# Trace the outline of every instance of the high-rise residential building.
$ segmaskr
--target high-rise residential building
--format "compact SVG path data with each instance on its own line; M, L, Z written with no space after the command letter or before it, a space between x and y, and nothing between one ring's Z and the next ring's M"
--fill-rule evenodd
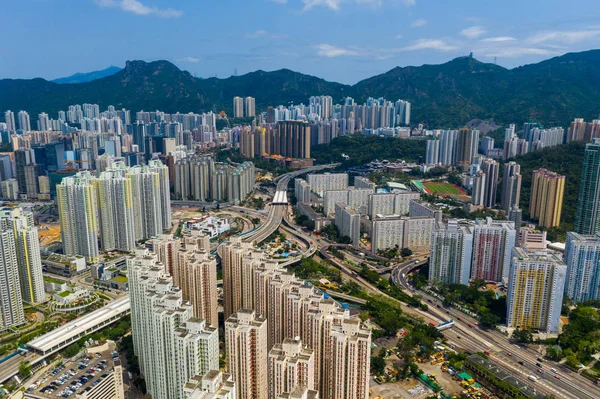
M189 249L184 251L180 250L178 254L177 266L179 279L176 283L182 288L184 300L188 301L192 304L194 311L193 315L206 321L207 325L218 328L218 313L217 272L217 264L215 256L211 256L209 250Z
M514 224L515 229L516 237L519 237L522 221L522 211L519 207L514 206L509 210L508 215L508 220L513 222Z
M372 181L367 177L360 176L356 176L354 182L354 187L357 189L371 189L374 191L376 188L376 183Z
M7 131L13 133L11 132L16 132L16 126L15 121L14 112L10 110L6 110L4 114L5 118L5 122L7 126Z
M455 164L456 160L457 146L457 140L458 130L445 130L440 133L439 138L440 143L439 146L439 158L438 162L432 162L434 163L438 163L442 165L451 165Z
M57 200L61 229L63 252L67 255L78 255L85 256L88 262L93 263L99 261L98 236L98 212L97 197L92 180L92 175L86 171L69 177L63 178L62 182L56 186Z
M474 129L463 128L458 131L457 140L457 147L456 162L462 164L470 164L474 156L478 154L479 136L479 131Z
M27 193L27 187L26 166L33 164L33 154L31 150L26 148L19 149L14 151L16 178L18 182L19 188L19 193Z
M488 217L486 220L478 219L472 227L473 235L473 244L471 270L471 279L500 282L503 277L508 277L512 250L515 246L517 237L513 222L495 221Z
M565 184L565 177L554 172L542 168L533 171L531 187L530 206L530 217L534 219L538 219L538 224L547 228L558 226L561 220L562 209Z
M236 118L240 118L244 117L244 99L241 97L237 96L233 98L233 117Z
M39 113L38 116L37 127L39 131L45 131L52 130L52 127L47 113Z
M118 250L126 252L132 251L135 247L136 242L134 216L134 209L139 205L133 202L132 180L126 177L126 166L122 163L114 163L109 170L102 172L98 179L93 179L99 211L99 221L101 246L104 251Z
M484 207L491 208L495 207L496 200L497 186L499 170L499 163L489 158L485 158L481 163L481 170L485 173L485 177L486 181L484 193Z
M294 181L295 187L294 194L298 202L303 203L310 203L310 185L304 179L296 178Z
M1 182L2 190L2 198L5 200L18 200L19 190L18 183L17 179L12 178Z
M503 179L502 185L501 208L507 212L514 206L518 207L520 199L521 183L520 165L511 161L511 162L504 164Z
M459 225L456 220L449 220L447 224L438 223L432 234L431 241L431 250L429 276L429 280L441 282L448 284L460 284L467 285L469 281L471 269L471 262L473 247L473 232L471 227Z
M25 181L26 186L25 193L29 199L37 199L39 190L38 182L39 176L39 166L35 164L31 164L24 167Z
M18 117L19 129L23 131L24 132L28 132L32 130L31 127L30 117L28 113L25 111L21 110L20 112L19 110Z
M0 331L23 324L26 320L24 314L21 289L17 252L13 228L9 228L0 230Z
M8 208L0 210L0 225L3 230L13 230L14 236L21 289L23 301L33 304L42 303L45 299L45 294L38 234L38 230L34 225L33 213L19 208Z
M255 105L255 98L253 97L245 97L244 102L244 116L247 117L254 117L256 116Z
M332 190L345 190L348 186L348 173L326 173L324 174L311 174L307 175L307 181L310 186L311 191L312 191L320 196L323 196L325 191Z
M268 397L275 399L280 395L287 392L292 392L296 387L301 386L305 387L311 390L315 390L315 366L314 351L302 345L301 339L284 339L282 343L275 344L268 354L268 379L269 383L268 392Z
M187 382L184 388L184 399L236 399L236 393L235 384L230 374L223 373L220 371L212 370L203 376L194 376Z
M586 134L587 125L583 118L575 118L573 122L571 122L567 135L567 143L574 141L584 141Z
M284 157L295 158L310 158L311 136L311 127L307 122L301 121L289 121L278 121L276 129L272 129L273 135L271 141L273 148L271 154L280 155Z
M360 243L360 214L358 213L351 207L342 202L335 203L335 225L338 229L339 233L341 237L347 236L351 239L351 243L357 247Z
M600 137L591 143L586 144L578 199L577 210L574 226L574 231L581 234L594 234L600 230Z
M254 310L241 309L227 318L225 322L225 341L228 371L236 385L237 392L236 397L240 399L268 399L268 376L267 319L257 315Z
M600 232L595 235L583 235L573 232L568 232L566 241L565 254L564 258L567 268L565 287L565 294L575 302L582 302L600 299Z
M206 321L193 316L193 306L183 300L181 289L173 284L172 277L165 272L156 255L145 249L136 249L136 255L127 259L131 307L132 333L135 352L139 359L141 371L145 378L149 395L156 398L178 399L184 397L184 388L189 379L198 375L206 375L209 371L218 369L218 330L213 327L208 327Z
M418 217L424 217L433 218L436 223L441 222L443 217L443 213L442 210L434 205L422 200L418 199L411 199L409 203L409 215L411 218Z
M482 170L478 170L473 178L471 198L471 204L476 205L484 206L485 202L486 187L487 179L487 175Z
M484 155L487 156L490 151L494 149L495 139L489 136L483 136L481 140L481 143L479 147L479 152Z
M383 251L394 248L408 248L415 252L429 252L431 244L431 234L434 228L435 223L435 219L431 217L407 217L390 216L386 217L377 217L372 220L371 249L374 254Z
M440 140L427 140L426 145L426 156L425 163L429 165L435 164L439 164L440 153L439 155L440 149Z
M529 251L518 247L514 249L507 293L507 326L513 328L541 330L553 334L558 333L567 268L560 258L550 251L545 250L535 251Z

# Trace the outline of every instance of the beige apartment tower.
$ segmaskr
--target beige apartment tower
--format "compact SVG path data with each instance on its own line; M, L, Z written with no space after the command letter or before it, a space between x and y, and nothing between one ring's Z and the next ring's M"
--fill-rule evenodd
M561 218L565 183L565 177L554 172L542 168L533 171L531 188L530 209L530 217L538 220L538 225L548 228L558 226Z

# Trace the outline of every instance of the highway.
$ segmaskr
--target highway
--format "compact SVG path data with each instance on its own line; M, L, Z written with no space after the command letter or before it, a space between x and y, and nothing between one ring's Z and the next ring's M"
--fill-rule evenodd
M453 319L456 323L454 328L444 331L445 336L453 341L460 335L461 347L467 346L471 352L487 350L492 353L490 358L501 365L518 379L539 390L559 398L600 398L600 389L584 377L555 362L544 360L543 364L539 362L540 354L528 348L512 344L505 335L496 330L484 330L477 327L478 321L474 318L454 308L443 309L440 300L422 291L416 292L406 279L406 275L420 265L413 262L399 266L393 270L391 279L392 283L403 289L404 292L412 296L415 292L423 298L429 306L428 313L446 320ZM535 375L538 379L538 383L533 383L526 378L530 375ZM550 371L551 367L559 371L556 374ZM544 374L539 374L538 369L544 370ZM540 363L542 367L535 365Z

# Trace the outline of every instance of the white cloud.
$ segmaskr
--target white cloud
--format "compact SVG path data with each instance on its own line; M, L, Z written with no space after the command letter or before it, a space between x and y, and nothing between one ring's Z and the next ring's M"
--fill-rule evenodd
M414 44L398 49L398 51L412 51L428 49L432 50L443 51L450 51L458 49L458 47L454 45L448 43L443 40L439 39L419 39Z
M329 9L336 12L340 10L343 4L354 4L372 6L370 7L378 8L382 6L384 2L391 2L391 0L302 0L303 6L304 4L302 11L304 12L312 10L314 8L321 7ZM416 5L416 0L396 0L408 7ZM269 0L274 2L283 3L288 2L286 0Z
M542 48L528 47L520 47L507 47L494 49L490 50L486 53L484 55L488 57L494 57L517 58L522 56L533 55L542 55L540 56L558 55L562 53L555 51Z
M426 26L428 22L426 19L420 18L415 20L409 25L414 28Z
M568 44L573 44L600 37L600 29L585 29L583 30L559 31L546 31L535 34L526 39L527 42L533 44L539 44L549 42Z
M200 59L196 57L191 57L190 56L186 57L180 58L175 61L179 62L192 63L196 63L200 62Z
M161 9L153 6L147 6L137 0L94 0L97 5L101 7L118 7L123 11L139 15L153 15L164 18L171 18L183 15L182 11L170 8Z
M482 39L481 42L485 42L498 43L503 42L516 41L517 39L513 37L505 36L501 36L499 37L494 37Z
M268 38L273 39L280 39L285 38L288 36L284 34L271 33L265 30L260 29L253 32L247 33L244 36L245 38L250 39Z
M357 56L360 54L356 50L337 47L329 44L321 44L313 46L317 51L317 55L324 57L331 58L343 56Z
M395 37L395 39L402 39L403 37L403 35L401 34L397 34Z
M469 39L476 39L485 34L486 30L481 26L474 26L464 29L460 32L461 35L466 37Z

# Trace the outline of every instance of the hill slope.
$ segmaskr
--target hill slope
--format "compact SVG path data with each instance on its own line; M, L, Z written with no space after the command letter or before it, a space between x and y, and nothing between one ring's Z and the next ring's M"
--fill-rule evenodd
M113 75L123 69L115 66L111 66L107 68L102 70L84 73L77 73L73 75L66 77L55 79L51 81L59 84L75 84L88 82L105 77Z
M600 110L600 49L585 52L568 54L510 70L493 64L483 63L469 57L461 57L440 65L398 67L350 86L328 81L286 69L269 72L259 71L223 79L198 79L167 61L146 62L140 61L128 61L124 69L112 75L84 83L64 85L39 79L27 80L0 79L0 111L26 109L33 115L45 110L51 114L72 104L88 102L100 104L101 108L111 105L128 108L134 111L142 109L170 112L231 111L232 98L237 95L256 97L257 110L265 110L267 106L302 102L306 104L310 95L331 95L336 103L348 95L361 102L368 97L384 97L390 100L405 99L412 102L412 123L425 123L428 128L458 127L473 119L493 119L499 123L521 123L532 118L547 125L565 125L575 117L597 118Z

